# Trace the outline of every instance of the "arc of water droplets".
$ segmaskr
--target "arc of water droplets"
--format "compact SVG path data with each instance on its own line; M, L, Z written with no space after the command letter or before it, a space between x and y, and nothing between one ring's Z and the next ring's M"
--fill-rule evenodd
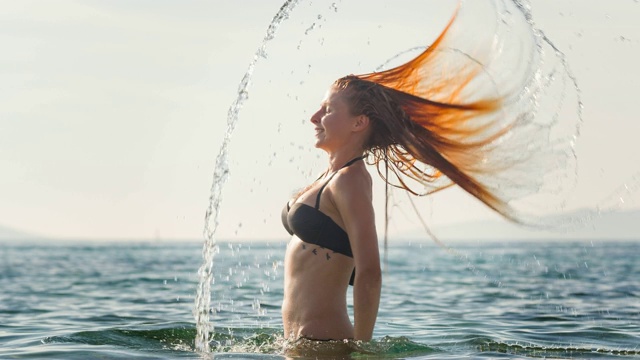
M205 225L204 229L205 241L203 248L203 263L198 271L199 281L194 307L194 315L196 322L197 333L195 340L195 347L198 352L206 353L210 352L209 343L209 334L212 329L210 321L211 284L213 279L212 269L214 256L218 249L214 235L219 223L218 217L222 196L222 190L229 176L228 155L228 145L238 120L239 111L248 98L248 92L255 67L260 58L267 58L266 44L274 38L281 23L287 19L300 0L287 0L282 6L274 17L260 46L257 50L238 88L238 96L229 108L227 116L227 129L216 161L208 208L205 215Z
M570 67L565 53L538 27L534 20L530 0L493 0L496 7L508 8L507 3L514 5L524 18L532 32L536 47L540 56L537 60L529 59L529 68L536 67L538 68L526 82L524 89L531 92L530 94L535 101L543 94L544 89L559 77L563 88L555 106L556 111L552 116L552 124L558 124L560 110L565 102L567 94L565 90L567 85L572 86L576 98L575 102L577 119L570 138L565 138L561 141L568 141L570 145L569 154L574 163L572 186L567 189L573 189L577 185L578 177L578 160L576 150L576 142L581 133L581 128L584 123L583 110L582 92L577 79ZM526 226L546 229L550 227L559 230L572 230L586 219L583 215L570 217L562 216L560 220L539 219L531 218L527 219ZM555 68L549 73L544 76L544 83L536 84L540 79L542 66L545 62L545 55L544 46L548 46L551 50L555 60L559 61L560 70ZM566 207L566 197L562 202L560 208ZM537 112L537 108L533 107L534 112ZM561 191L560 187L555 191Z
M617 211L621 209L627 200L640 191L640 172L636 172L621 185L604 198L595 204L596 210L582 210L577 212L570 218L562 217L560 223L550 224L546 223L546 225L554 225L555 228L568 230L572 230L583 227L601 215L603 211ZM581 90L578 85L578 81L567 63L566 56L547 36L543 31L535 26L531 12L530 0L511 0L524 15L526 20L542 42L550 46L561 63L565 75L568 79L576 92L577 100L577 113L579 120L575 127L574 137L571 142L574 158L577 156L574 149L576 139L580 134L581 126L583 123L583 114L584 106L581 96ZM557 121L557 112L553 118ZM564 102L564 93L563 98L559 100ZM577 167L575 170L577 175Z

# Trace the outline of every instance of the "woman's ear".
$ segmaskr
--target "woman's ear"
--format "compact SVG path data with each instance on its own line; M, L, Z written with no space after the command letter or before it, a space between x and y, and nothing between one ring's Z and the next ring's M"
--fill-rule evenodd
M353 129L357 132L366 130L368 128L370 121L369 117L363 114L357 116L356 120L354 123Z

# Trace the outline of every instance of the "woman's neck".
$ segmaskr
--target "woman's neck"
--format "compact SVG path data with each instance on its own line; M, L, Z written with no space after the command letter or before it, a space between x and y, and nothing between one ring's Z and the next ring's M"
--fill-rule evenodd
M328 173L331 173L337 171L341 168L348 162L355 158L363 156L364 152L362 149L348 149L350 150L345 149L344 151L339 152L335 152L329 153L329 166Z

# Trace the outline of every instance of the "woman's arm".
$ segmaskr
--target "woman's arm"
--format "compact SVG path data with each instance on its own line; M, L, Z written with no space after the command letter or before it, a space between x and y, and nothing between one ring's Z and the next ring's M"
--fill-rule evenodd
M374 212L372 202L372 191L371 178L366 171L354 169L348 169L335 178L332 197L343 221L349 238L354 258L356 273L353 292L354 300L354 321L355 339L367 341L371 339L378 311L381 289L381 272Z

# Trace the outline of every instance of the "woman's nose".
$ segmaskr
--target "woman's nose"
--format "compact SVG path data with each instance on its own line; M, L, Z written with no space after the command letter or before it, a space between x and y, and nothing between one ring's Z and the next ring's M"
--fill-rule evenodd
M321 110L319 110L311 116L310 121L310 122L314 124L318 124L320 122L321 116L320 114Z

